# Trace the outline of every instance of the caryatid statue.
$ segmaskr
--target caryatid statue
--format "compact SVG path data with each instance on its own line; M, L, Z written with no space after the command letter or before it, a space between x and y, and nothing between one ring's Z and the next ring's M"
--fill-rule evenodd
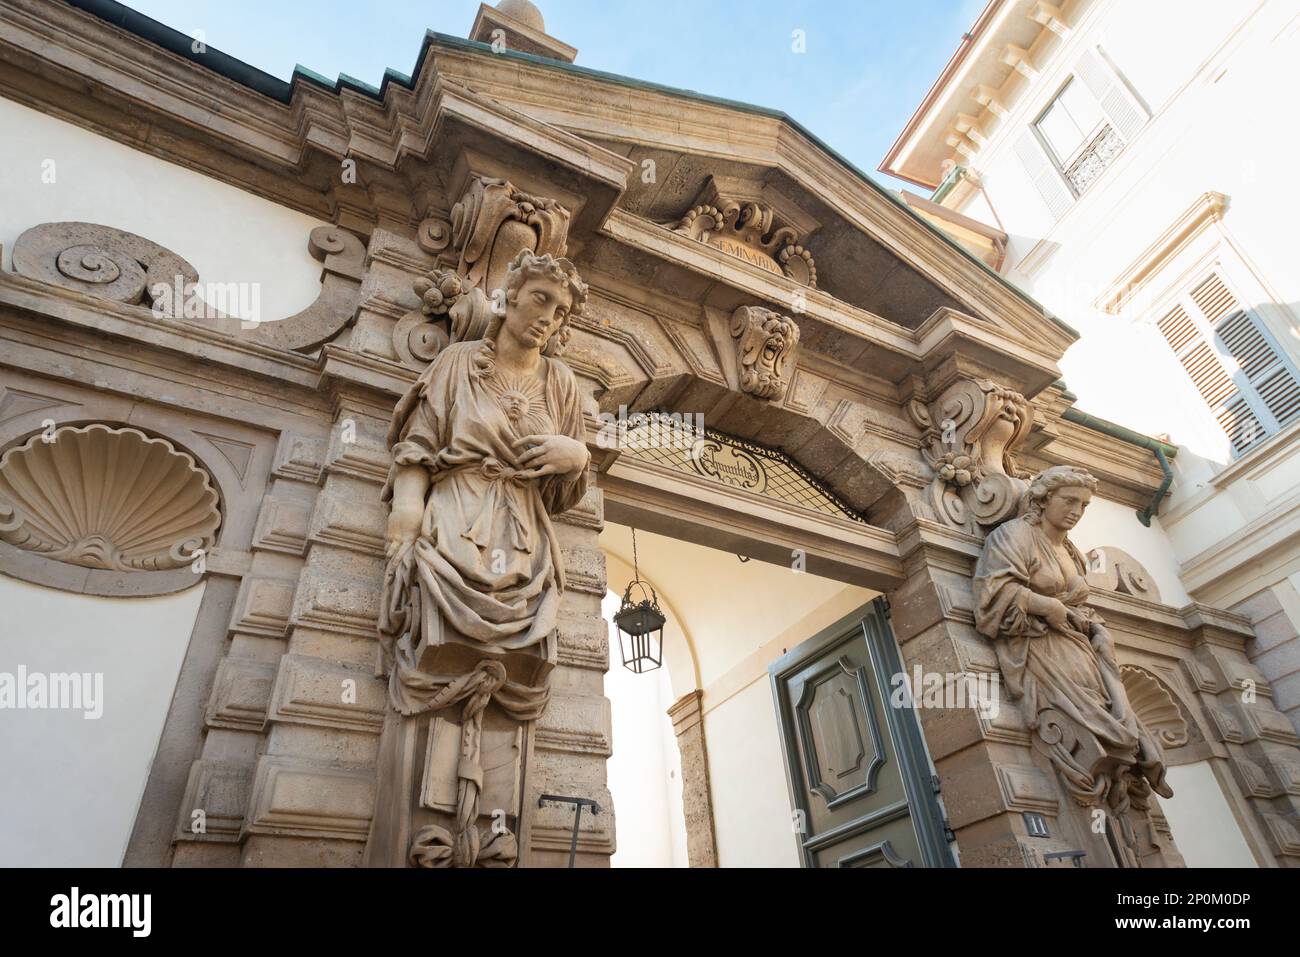
M1026 714L1038 746L1044 750L1077 804L1106 809L1119 824L1125 845L1136 846L1127 815L1130 808L1144 816L1151 791L1170 798L1162 749L1134 712L1122 682L1112 639L1102 619L1088 603L1085 560L1067 536L1082 516L1098 483L1086 470L1071 466L1054 466L1034 477L1023 497L1020 514L989 532L976 568L973 584L978 630L993 642L1010 699L1026 701Z
M484 771L480 763L484 710L493 705L515 722L535 720L545 707L556 656L555 630L564 577L563 558L549 518L576 505L586 492L589 460L578 387L568 366L547 354L549 345L566 337L568 324L584 303L587 289L570 260L523 250L511 262L483 338L453 343L443 348L396 406L389 436L393 462L383 496L391 502L380 630L389 677L390 714L381 747L380 794L368 852L369 863L433 866L507 866L516 859L515 837L497 821L481 834L477 822ZM429 795L439 787L432 713L460 705L440 728L460 727L455 757L455 825L451 828Z

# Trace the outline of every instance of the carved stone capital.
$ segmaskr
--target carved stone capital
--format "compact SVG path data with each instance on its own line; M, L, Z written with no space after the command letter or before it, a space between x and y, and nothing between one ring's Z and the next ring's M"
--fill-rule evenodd
M1018 463L1015 452L1025 441L1033 425L1033 411L1023 395L987 379L961 379L944 390L936 400L928 403L916 397L908 405L910 416L922 430L920 449L936 474L931 490L932 507L943 522L974 532L992 527L1015 515L1029 475Z
M426 218L419 226L416 239L423 250L438 255L441 265L416 280L412 287L422 303L420 309L404 316L394 329L394 347L403 363L411 369L422 369L449 343L481 338L486 334L492 319L492 295L501 287L511 262L521 250L561 257L566 253L570 211L556 200L524 193L504 179L474 176L452 211L450 223L437 217ZM548 355L557 355L565 342L556 342Z
M451 245L459 254L457 271L471 287L478 287L488 294L500 286L510 263L522 248L540 255L562 256L566 253L570 211L555 200L525 193L504 179L475 176L451 212Z

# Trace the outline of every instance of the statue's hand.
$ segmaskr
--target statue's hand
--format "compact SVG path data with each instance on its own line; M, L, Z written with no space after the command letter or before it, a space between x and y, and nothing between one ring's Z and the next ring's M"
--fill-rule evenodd
M1063 602L1054 598L1047 598L1045 607L1041 617L1051 626L1058 631L1073 630L1070 620L1070 610Z
M412 545L419 534L422 518L423 509L409 504L395 503L389 516L386 532L386 555L390 558Z
M525 449L519 456L519 463L526 468L519 474L525 478L538 478L550 475L559 475L569 479L576 478L588 465L590 456L584 443L563 435L526 435L514 441L515 449Z

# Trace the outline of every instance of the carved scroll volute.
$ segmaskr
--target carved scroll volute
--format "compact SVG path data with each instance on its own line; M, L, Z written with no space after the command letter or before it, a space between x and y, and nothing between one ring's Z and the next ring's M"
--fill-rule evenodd
M740 389L760 399L776 401L784 396L793 373L800 332L794 320L762 307L742 305L732 316L730 331L736 342Z
M420 246L445 263L414 282L414 289L421 302L420 310L402 317L394 331L394 346L402 362L410 368L423 369L447 343L480 339L487 333L492 317L491 300L494 291L502 286L510 263L521 249L560 257L565 255L571 212L556 200L525 193L503 179L474 177L459 201L452 208L450 222L434 217L422 221L416 236Z
M916 399L908 406L913 418L923 430L920 448L937 474L930 495L935 510L947 523L972 531L991 528L1015 515L1029 475L1016 464L1015 451L1024 441L1033 425L1032 409L1022 395L988 380L963 380L949 387L931 407Z
M460 252L458 272L471 286L481 288L488 295L502 283L509 264L522 248L536 253L563 256L566 251L570 212L555 200L524 193L505 180L476 177L452 211L452 243Z

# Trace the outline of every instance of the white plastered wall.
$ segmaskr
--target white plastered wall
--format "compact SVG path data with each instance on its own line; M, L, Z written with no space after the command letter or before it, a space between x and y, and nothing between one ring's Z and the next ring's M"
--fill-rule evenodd
M1279 110L1278 92L1300 86L1300 23L1291 2L1224 3L1219 0L1144 0L1143 4L1103 0L1087 5L1069 40L1036 65L1043 72L1015 101L1011 115L991 129L989 143L972 163L1010 241L1007 276L1081 333L1060 364L1081 409L1149 434L1167 433L1199 455L1224 462L1227 442L1159 332L1140 323L1142 309L1182 273L1185 263L1174 263L1152 280L1146 294L1117 317L1095 308L1095 299L1200 196L1212 190L1230 198L1222 228L1210 227L1214 240L1230 247L1239 291L1262 309L1271 329L1296 358L1300 358L1300 272L1293 268L1294 224L1300 216L1300 193L1285 186L1293 178L1292 159L1300 150L1300 129ZM1152 115L1125 150L1058 222L1053 223L1014 151L1015 141L1065 83L1084 49L1098 47L1110 58ZM960 211L987 222L990 214L978 191ZM1174 497L1187 493L1192 483L1183 482Z
M1149 528L1142 525L1132 507L1094 496L1077 526L1070 533L1070 539L1083 554L1094 548L1107 546L1121 549L1129 554L1146 568L1160 593L1162 602L1175 608L1181 608L1190 602L1179 575L1179 567L1167 538L1157 518Z
M1201 761L1187 765L1170 767L1167 772L1167 779L1174 792L1174 797L1158 799L1169 823L1176 846L1188 867L1257 867L1256 862L1235 819L1209 761Z
M670 673L673 700L697 687L703 689L704 723L719 866L799 866L774 702L766 669L774 659L871 600L875 592L754 560L743 562L732 554L638 531L637 546L641 576L653 583L668 617L664 670ZM632 554L630 529L608 523L601 537L611 590L620 590L629 578ZM625 840L620 792L636 785L621 772L618 682L606 679L615 715L615 755L610 764L610 787L617 802L620 854ZM612 649L611 675L621 667L616 649ZM680 804L680 780L675 780L671 792ZM628 839L641 842L646 836L633 832ZM671 723L659 725L671 737Z
M1093 0L1069 7L1070 36L1036 59L1034 81L1013 80L1009 116L986 125L987 144L970 164L987 194L973 193L958 210L986 222L993 218L1009 235L1007 276L1082 334L1059 365L1080 409L1153 436L1165 433L1182 448L1173 462L1176 479L1157 521L1168 535L1170 558L1161 562L1112 540L1147 563L1169 604L1176 603L1160 565L1177 567L1183 594L1228 609L1269 589L1292 595L1289 579L1300 574L1300 422L1292 425L1233 464L1228 439L1154 323L1171 308L1170 296L1194 283L1206 268L1217 268L1234 292L1262 321L1296 366L1300 366L1300 270L1295 268L1295 223L1300 220L1300 192L1292 187L1300 134L1285 93L1300 87L1300 14L1293 0ZM1017 156L1014 145L1070 77L1085 49L1100 49L1142 104L1150 118L1088 190L1055 223ZM1281 711L1300 715L1300 608L1284 603L1293 637L1274 636L1270 654L1259 661ZM1115 316L1099 309L1099 300L1167 234L1182 236L1158 257L1129 302ZM1228 202L1219 222L1204 216L1197 231L1177 235L1179 219L1209 193L1222 194Z
M13 243L23 231L42 223L68 221L98 224L134 233L163 246L190 262L198 272L201 283L257 283L261 321L272 321L288 317L310 304L320 292L321 265L307 252L308 235L321 222L185 168L164 161L20 104L0 97L0 190L0 242L3 246L3 270L11 271Z
M204 591L203 583L175 595L147 598L107 598L67 593L0 576L0 671L15 676L20 665L32 673L102 673L102 716L93 720L80 710L0 709L0 862L0 866L118 867L122 862Z

